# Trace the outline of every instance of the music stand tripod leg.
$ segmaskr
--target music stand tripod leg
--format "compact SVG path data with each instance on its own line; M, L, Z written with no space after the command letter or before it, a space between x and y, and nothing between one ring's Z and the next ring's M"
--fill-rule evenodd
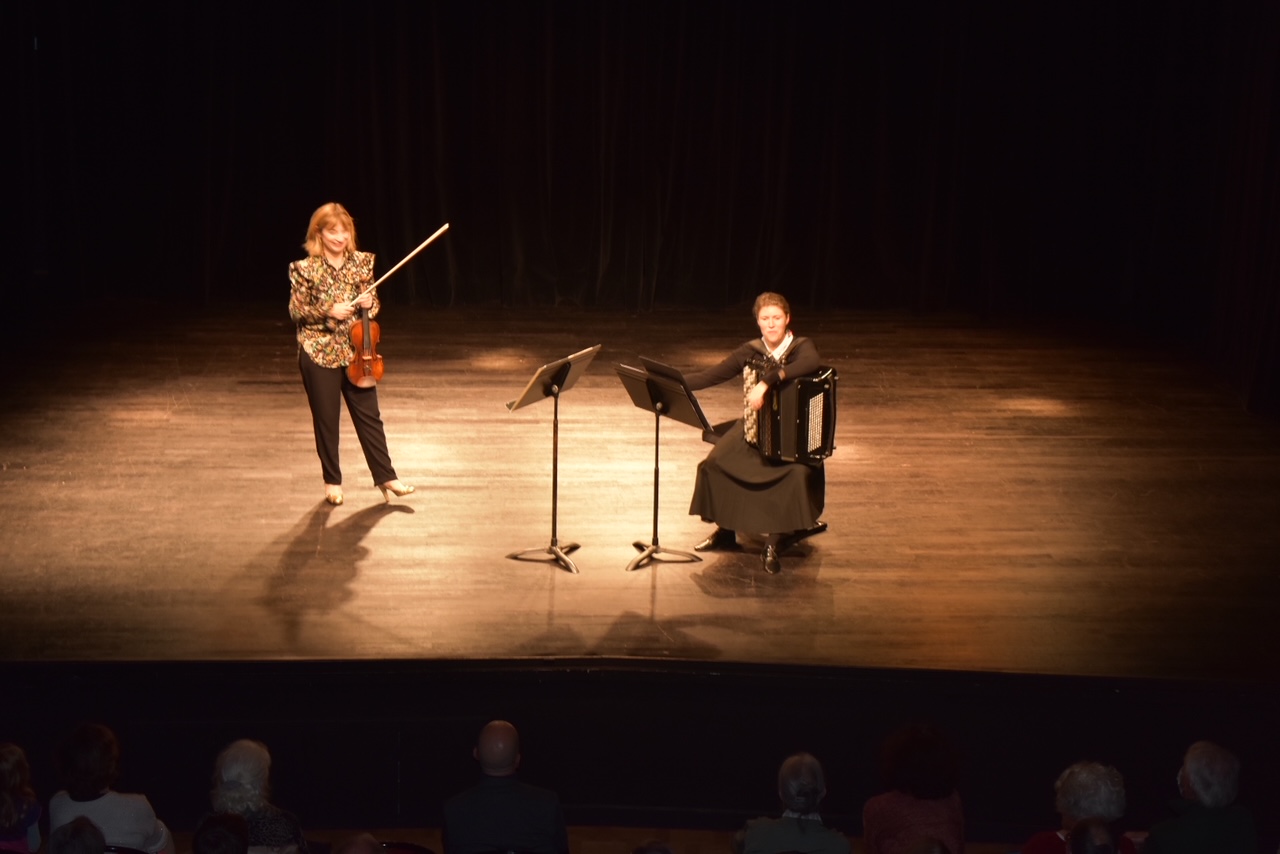
M551 386L553 402L552 486L551 536L549 547L538 549L529 549L507 555L508 559L523 560L552 560L571 573L578 574L579 570L574 562L568 557L569 553L580 547L578 543L568 543L562 547L558 545L557 535L558 515L558 430L559 424L558 413L560 389L558 382Z
M578 574L579 570L574 562L568 555L581 546L576 543L566 544L562 547L554 544L544 548L534 548L512 553L505 556L509 559L527 561L554 561L566 570L572 573Z
M659 543L658 531L660 468L659 470L660 426L663 408L660 403L655 405L655 454L653 500L653 526L652 541L649 545L637 540L632 546L641 552L624 569L629 572L640 568L655 560L656 556L662 554L674 556L678 558L667 562L700 562L703 558L692 553L662 548Z

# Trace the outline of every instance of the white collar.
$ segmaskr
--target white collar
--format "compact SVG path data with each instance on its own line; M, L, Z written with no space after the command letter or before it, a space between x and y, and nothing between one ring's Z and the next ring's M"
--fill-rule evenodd
M776 349L770 352L767 344L762 337L762 342L768 356L776 361L780 361L780 357L790 346L794 339L793 334L789 329L786 334Z

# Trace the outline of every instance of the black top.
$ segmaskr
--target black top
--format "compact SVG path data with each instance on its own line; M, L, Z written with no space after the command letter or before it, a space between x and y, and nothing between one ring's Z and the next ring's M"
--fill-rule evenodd
M692 390L703 389L741 376L743 367L750 363L768 358L762 339L757 338L746 342L738 347L716 366L696 373L685 375L686 382ZM772 362L761 374L761 380L770 386L777 385L781 373L785 372L785 379L791 379L816 372L821 366L821 360L816 347L810 339L803 337L795 337L791 345L777 362Z
M534 854L568 854L567 831L558 797L555 792L523 783L513 776L486 777L478 785L457 795L445 802L442 836L444 854L484 854L488 852L530 852Z

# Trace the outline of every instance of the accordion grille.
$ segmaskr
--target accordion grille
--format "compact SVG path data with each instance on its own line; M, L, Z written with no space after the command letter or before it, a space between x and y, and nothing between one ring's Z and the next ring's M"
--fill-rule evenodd
M809 399L807 406L807 450L811 453L818 449L823 447L823 432L825 396L821 394L817 394Z

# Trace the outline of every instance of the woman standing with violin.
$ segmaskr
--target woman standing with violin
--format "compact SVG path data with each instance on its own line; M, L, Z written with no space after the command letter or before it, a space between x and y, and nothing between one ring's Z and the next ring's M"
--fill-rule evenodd
M348 366L361 361L351 341L354 324L378 313L380 304L373 291L364 292L373 281L374 254L357 251L355 224L346 209L338 203L327 203L313 212L303 246L309 257L289 264L291 288L290 315L297 326L300 369L312 415L317 451L321 461L326 501L333 506L343 504L342 477L339 465L339 429L341 401L345 400L374 482L388 502L391 495L404 496L415 490L399 480L390 460L374 382L355 384L348 375ZM362 349L371 355L376 338L364 338Z

